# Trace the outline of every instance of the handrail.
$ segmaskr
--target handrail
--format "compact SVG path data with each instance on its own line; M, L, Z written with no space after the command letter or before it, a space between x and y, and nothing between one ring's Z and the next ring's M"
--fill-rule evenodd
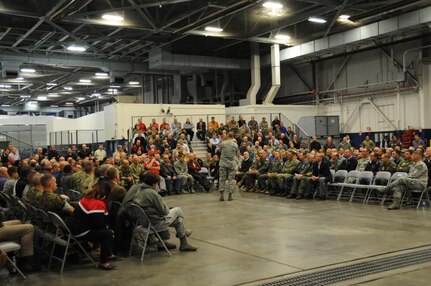
M2 132L0 132L0 136L5 136L8 140L10 139L17 142L22 144L25 145L29 145L27 146L32 147L34 146L30 143L24 141L15 137L14 137ZM18 144L14 144L12 145L16 145Z
M293 123L293 121L283 114L281 112L281 116L292 122L295 127L297 128L304 134L308 137L310 137L310 135L306 132L305 131L301 126L296 123Z

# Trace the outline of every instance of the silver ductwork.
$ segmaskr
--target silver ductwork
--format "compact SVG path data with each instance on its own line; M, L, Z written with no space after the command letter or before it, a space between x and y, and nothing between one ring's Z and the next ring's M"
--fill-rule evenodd
M190 55L172 54L168 52L161 49L156 49L149 52L149 69L167 70L198 69L216 69L239 70L245 70L250 68L249 60L234 59L217 57L213 57Z
M275 44L271 46L271 67L272 81L272 85L264 100L263 104L272 104L273 101L276 96L279 89L281 85L280 61L280 54L279 45Z
M240 100L240 105L255 105L256 103L256 98L258 93L261 86L260 56L259 49L259 44L257 43L251 43L251 57L250 61L251 69L251 85L247 93L246 98L247 99Z
M393 33L414 28L416 26L431 23L431 7L427 7L422 9L384 20L349 30L345 32L335 34L328 37L309 42L281 50L280 55L280 60L284 61L297 58L304 56L310 56L317 53L336 48L348 45L355 44L375 38L387 36ZM268 65L268 62L263 61Z

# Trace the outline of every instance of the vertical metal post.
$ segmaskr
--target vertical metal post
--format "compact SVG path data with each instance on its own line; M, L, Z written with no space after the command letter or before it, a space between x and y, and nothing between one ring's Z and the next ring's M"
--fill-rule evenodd
M99 139L98 132L100 130L96 130L96 141L99 142Z
M76 144L78 145L79 144L78 135L78 130L74 131L76 132Z

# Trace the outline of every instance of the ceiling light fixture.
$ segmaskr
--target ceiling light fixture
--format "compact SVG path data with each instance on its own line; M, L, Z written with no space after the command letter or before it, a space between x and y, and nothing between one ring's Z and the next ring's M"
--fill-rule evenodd
M292 38L288 35L282 34L277 34L274 38L278 40L284 41L288 41Z
M138 81L129 81L129 85L138 85L141 83Z
M219 33L223 31L223 29L221 28L209 26L205 27L205 30L209 32L214 32Z
M10 107L12 105L8 104L1 104L2 107Z
M57 86L58 84L54 82L49 82L45 85L50 86Z
M64 104L69 105L73 105L75 103L71 102L67 102Z
M79 82L82 83L91 83L91 80L87 79L80 79Z
M115 89L116 88L120 88L122 86L118 85L110 85L110 88L114 88Z
M111 88L107 90L109 91L107 92L117 92L118 90L113 88Z
M83 97L77 97L77 101L81 101L86 99Z
M59 105L50 105L50 107L55 108L59 107L57 106Z
M98 97L102 94L98 93L94 93L89 96L91 97Z
M120 22L124 20L124 18L122 16L110 14L104 14L102 17L102 19L109 21Z
M69 91L73 90L73 88L68 86L64 86L66 87L63 87L63 89Z
M101 77L108 77L109 76L108 73L98 72L94 74L96 75L94 76Z
M13 86L6 84L0 84L0 88L7 89L11 88Z
M38 95L37 100L47 100L47 97L45 96L39 96Z
M24 77L17 77L16 80L24 80Z
M81 46L77 46L73 45L68 47L67 48L68 51L79 52L84 52L86 51L86 47Z
M29 68L22 68L20 71L24 73L35 73L36 72L35 69Z
M263 7L268 8L266 9L271 9L275 10L283 8L283 4L276 2L270 1L266 1L268 2L263 3Z
M339 19L344 20L348 20L350 17L350 15L341 15L340 14Z
M21 98L29 98L32 96L30 95L20 95Z
M322 24L328 22L324 19L315 17L310 17L308 20L308 21L316 23L318 23Z

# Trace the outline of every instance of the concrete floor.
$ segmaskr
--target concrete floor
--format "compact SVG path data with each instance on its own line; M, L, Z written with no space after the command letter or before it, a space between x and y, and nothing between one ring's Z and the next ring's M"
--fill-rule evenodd
M388 211L381 206L373 205L351 204L347 202L327 201L298 201L252 193L236 193L234 202L219 202L217 193L166 197L166 202L171 206L179 206L184 210L186 226L194 231L189 241L200 248L196 253L181 253L176 250L170 258L164 252L152 253L141 263L138 257L128 258L119 263L120 269L114 272L99 271L88 266L66 266L64 274L61 278L57 272L45 272L30 274L27 281L23 282L18 278L9 278L4 272L0 273L0 285L7 285L117 285L206 285L255 285L304 271L308 271L331 265L337 265L377 255L430 245L431 210L419 211L409 209L394 211ZM421 265L405 270L401 269L388 276L383 275L362 279L352 284L387 285L422 285L431 278L431 265ZM171 242L179 243L172 234ZM343 285L352 285L347 282Z

